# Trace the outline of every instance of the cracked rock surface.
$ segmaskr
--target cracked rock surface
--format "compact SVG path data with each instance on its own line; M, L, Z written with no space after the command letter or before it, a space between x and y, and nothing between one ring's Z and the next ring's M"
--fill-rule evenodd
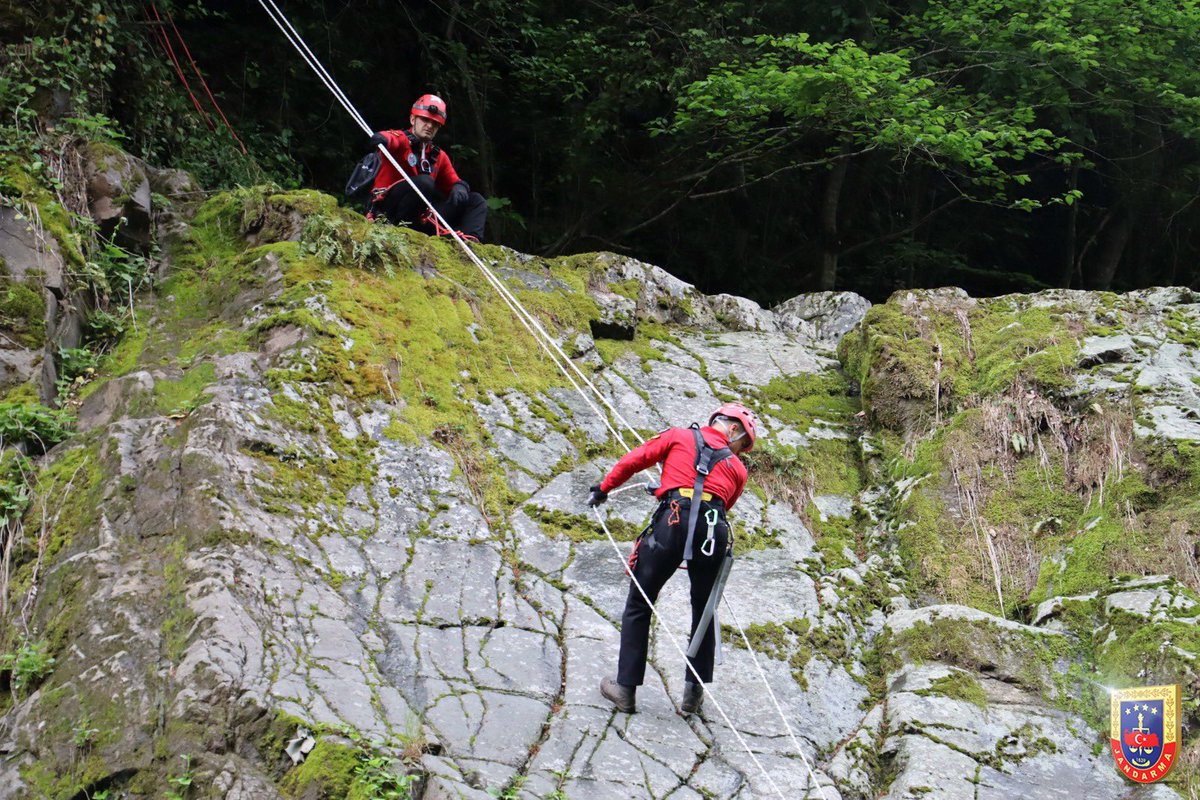
M121 731L96 748L113 777L156 768L155 742L185 742L207 796L230 799L285 797L289 765L264 744L265 730L282 715L328 736L352 736L416 765L423 798L710 798L1121 798L1170 796L1169 789L1133 793L1094 746L1102 734L1030 684L1029 650L1067 636L1055 628L1063 603L1038 608L1036 628L967 607L913 600L895 543L891 506L913 488L864 469L853 490L787 472L797 447L870 454L873 439L855 415L833 406L796 412L779 382L828 379L844 386L835 346L870 305L855 296L822 294L767 310L739 297L708 298L656 268L607 254L597 263L606 313L658 326L642 348L613 354L579 330L561 333L609 403L642 434L695 421L731 395L761 404L766 430L759 469L784 478L759 481L733 511L739 555L727 589L721 664L701 715L680 714L683 666L674 646L690 613L685 575L667 583L636 715L618 714L597 692L600 677L614 674L626 583L621 562L653 507L639 489L615 494L604 510L620 541L615 553L582 500L616 456L602 422L564 382L538 390L493 386L466 405L486 448L473 451L453 425L419 437L397 433L396 419L427 400L387 394L403 363L374 397L355 396L344 382L306 379L326 357L309 330L264 322L287 312L353 348L363 324L341 310L317 275L298 301L268 253L251 264L263 276L254 295L240 296L234 327L258 331L253 346L172 368L146 363L90 393L79 412L85 430L53 456L80 500L47 526L87 521L44 570L37 624L62 624L69 635L45 687L13 703L0 726L0 798L38 797L36 763L75 758L54 728L64 697ZM1174 375L1192 356L1161 347L1140 375L1176 404L1153 415L1166 436L1189 436L1195 385ZM1104 597L1108 612L1163 619L1194 613L1191 596L1166 577L1160 583L1118 585ZM930 657L920 641L941 622L970 627L981 643L972 669ZM527 265L504 273L513 290L562 295L570 286ZM198 367L212 365L186 414L171 414L160 398ZM1129 362L1133 343L1092 342L1086 352L1107 370ZM878 663L882 641L896 642L894 662ZM148 325L168 325L169 299Z

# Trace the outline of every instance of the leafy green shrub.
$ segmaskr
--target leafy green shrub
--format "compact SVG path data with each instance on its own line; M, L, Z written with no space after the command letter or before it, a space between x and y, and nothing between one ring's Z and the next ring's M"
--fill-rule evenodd
M32 474L32 466L28 459L13 450L9 449L0 454L0 527L6 526L19 519L24 513L30 501L28 476Z
M98 362L98 356L86 348L59 348L60 363L60 377L64 380L69 381L95 370Z
M392 759L384 756L363 756L354 771L355 780L347 800L412 800L413 776L395 772Z
M97 308L89 314L85 323L85 330L89 341L110 342L119 338L126 328L126 318L113 314L103 308Z
M45 640L33 641L25 637L15 651L0 654L0 673L7 673L9 686L14 693L23 692L33 687L49 674L55 662L55 658L48 653L49 645Z
M10 446L22 443L33 445L42 452L70 436L73 417L65 411L52 409L41 405L18 403L0 403L0 445Z

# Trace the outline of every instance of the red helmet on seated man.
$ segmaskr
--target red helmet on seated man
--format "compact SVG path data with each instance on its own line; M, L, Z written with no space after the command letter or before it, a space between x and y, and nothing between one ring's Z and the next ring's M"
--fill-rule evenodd
M441 125L445 125L447 120L446 103L439 97L432 94L425 94L416 100L411 109L411 115L431 120Z

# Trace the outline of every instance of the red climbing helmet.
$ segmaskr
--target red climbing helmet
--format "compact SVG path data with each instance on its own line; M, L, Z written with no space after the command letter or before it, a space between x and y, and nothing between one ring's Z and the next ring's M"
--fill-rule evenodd
M445 125L447 118L446 104L440 97L430 94L425 94L416 100L411 109L411 114L431 120L441 125Z
M710 417L709 422L710 427L719 417L726 417L738 421L749 438L749 443L745 451L751 451L755 443L757 432L757 420L753 412L742 404L734 402L722 404Z

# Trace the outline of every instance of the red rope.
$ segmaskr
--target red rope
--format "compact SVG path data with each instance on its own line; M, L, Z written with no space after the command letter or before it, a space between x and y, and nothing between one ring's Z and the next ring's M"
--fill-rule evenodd
M249 154L246 147L231 125L216 99L189 50L169 11L167 11L167 18L188 60L205 91L208 98L228 130L241 149L244 154ZM157 17L158 11L154 3L152 5Z
M166 52L174 67L177 76L183 85L198 112L211 130L215 130L215 125L196 97L166 34L156 8L151 5L154 10L154 17L150 17L150 11L144 7L144 12L158 36L160 44ZM157 21L158 25L153 25Z

